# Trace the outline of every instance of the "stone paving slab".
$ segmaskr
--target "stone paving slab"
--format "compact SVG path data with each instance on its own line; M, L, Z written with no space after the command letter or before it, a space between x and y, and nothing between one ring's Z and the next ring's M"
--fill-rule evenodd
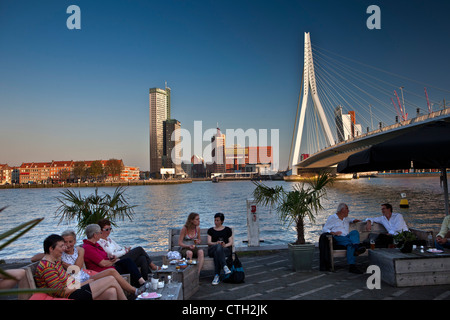
M279 250L270 253L253 255L240 254L239 257L243 265L246 274L245 283L241 284L235 284L221 283L216 286L211 285L213 274L206 274L202 272L200 280L200 287L197 293L191 297L191 300L219 300L223 299L230 300L450 300L450 285L424 286L417 287L397 288L381 282L381 289L368 289L367 280L372 275L368 273L360 274L349 273L345 259L336 259L336 272L325 272L319 271L319 253L317 248L314 257L314 266L311 272L295 272L290 268L288 250ZM357 257L357 265L366 272L368 265L368 257Z
M248 300L287 300L444 300L450 300L450 285L422 286L416 287L396 288L381 281L381 289L369 289L366 283L371 274L353 274L348 272L345 258L339 258L335 260L336 272L325 272L319 271L319 252L317 247L314 255L313 270L309 272L294 272L290 267L288 251L285 247L260 248L247 253L251 249L238 248L238 254L246 274L245 284L235 284L221 283L216 286L210 285L214 275L208 271L202 271L199 284L199 289L189 300L194 301L229 300L241 301ZM357 264L362 270L366 270L368 266L368 257L357 257ZM21 261L8 261L2 268L20 267L29 263ZM152 258L157 265L161 265L163 253L152 253ZM0 300L16 300L13 296L0 296Z

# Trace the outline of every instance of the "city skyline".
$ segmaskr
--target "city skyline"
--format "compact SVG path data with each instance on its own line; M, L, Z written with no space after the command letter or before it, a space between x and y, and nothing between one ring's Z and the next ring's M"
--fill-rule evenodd
M348 58L444 89L450 90L449 66L446 55L449 51L448 35L450 31L446 18L450 3L443 1L383 1L376 3L381 8L381 30L369 30L365 24L370 15L365 10L374 3L356 0L307 2L303 1L203 1L136 1L130 2L48 1L44 3L4 1L0 4L0 44L2 48L0 63L0 163L18 166L23 162L49 161L53 159L84 160L117 158L146 172L149 168L149 88L171 87L171 117L180 121L182 128L193 132L194 121L202 121L204 130L218 126L224 132L228 129L279 129L280 143L280 170L287 166L303 67L303 32L311 32L312 44ZM65 21L71 16L66 11L71 4L81 8L81 30L69 30ZM429 89L430 96L439 101L450 98Z

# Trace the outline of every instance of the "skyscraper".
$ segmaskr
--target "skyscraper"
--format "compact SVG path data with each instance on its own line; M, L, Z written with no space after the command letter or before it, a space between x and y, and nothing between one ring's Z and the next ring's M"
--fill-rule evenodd
M165 168L174 168L177 175L182 173L181 161L180 157L179 150L176 150L176 145L180 143L181 138L179 130L181 126L179 121L175 119L168 119L163 122L164 134L163 153L163 157L162 166Z
M224 133L223 135L218 127L217 129L217 133L211 137L212 150L211 154L212 158L212 163L209 167L209 171L216 173L222 173L226 172L225 145L226 138Z
M162 159L164 155L164 131L163 122L170 118L170 89L166 86L165 90L157 88L151 88L149 91L149 104L150 140L150 174L152 177L159 176L160 170L162 166Z

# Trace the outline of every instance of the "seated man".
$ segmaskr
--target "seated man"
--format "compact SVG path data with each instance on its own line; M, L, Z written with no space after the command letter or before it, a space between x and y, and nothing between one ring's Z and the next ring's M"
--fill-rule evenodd
M445 248L450 248L450 231L449 233L450 227L450 215L447 215L444 219L440 231L436 237L435 246L437 249L442 250Z
M360 239L359 232L356 230L349 232L349 224L360 222L358 219L349 219L348 216L349 211L348 206L344 203L340 203L335 214L331 215L327 220L322 231L324 233L330 233L336 241L336 245L341 245L347 247L347 262L349 265L349 272L361 274L364 273L355 266L355 257L365 252L366 251L365 247L360 244Z
M408 231L408 228L403 218L402 214L392 212L392 207L389 203L381 204L381 210L382 216L377 217L373 218L367 218L366 230L371 231L372 224L375 222L383 225L388 233L386 234L370 234L369 237L370 240L375 240L377 247L387 247L393 243L393 236L403 231Z

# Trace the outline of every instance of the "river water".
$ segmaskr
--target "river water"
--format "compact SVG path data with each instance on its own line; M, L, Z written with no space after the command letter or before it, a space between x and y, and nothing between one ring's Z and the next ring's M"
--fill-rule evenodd
M118 222L111 235L119 244L130 246L141 246L148 251L167 251L168 227L181 227L190 211L200 213L201 228L213 227L213 216L217 211L225 214L225 225L235 227L235 243L236 247L247 246L243 241L247 239L246 199L250 198L255 186L251 181L234 181L215 183L202 181L185 184L169 185L129 186L124 194L129 204L136 205L132 221L127 220ZM395 212L402 213L408 225L424 229L439 229L445 215L443 191L439 184L439 177L404 178L363 178L355 180L336 181L328 190L326 198L323 202L324 209L317 216L315 223L306 222L305 236L307 241L317 242L322 225L330 214L334 214L339 202L347 203L350 210L349 217L363 219L367 217L380 215L380 204L387 202L392 204ZM33 219L42 217L46 218L33 229L0 252L0 259L26 258L42 251L42 243L45 237L53 233L60 233L69 228L75 229L75 224L59 223L59 219L55 214L62 189L0 189L0 207L9 206L0 215L0 233ZM260 219L260 239L264 240L261 245L285 244L296 240L296 232L293 226L289 227L280 223L274 211L267 208L257 208ZM406 193L410 206L407 210L399 208L400 193ZM280 181L265 181L268 186L281 185L289 189L295 183ZM114 194L114 187L100 187L99 194ZM75 188L82 195L88 195L94 192L95 188Z

